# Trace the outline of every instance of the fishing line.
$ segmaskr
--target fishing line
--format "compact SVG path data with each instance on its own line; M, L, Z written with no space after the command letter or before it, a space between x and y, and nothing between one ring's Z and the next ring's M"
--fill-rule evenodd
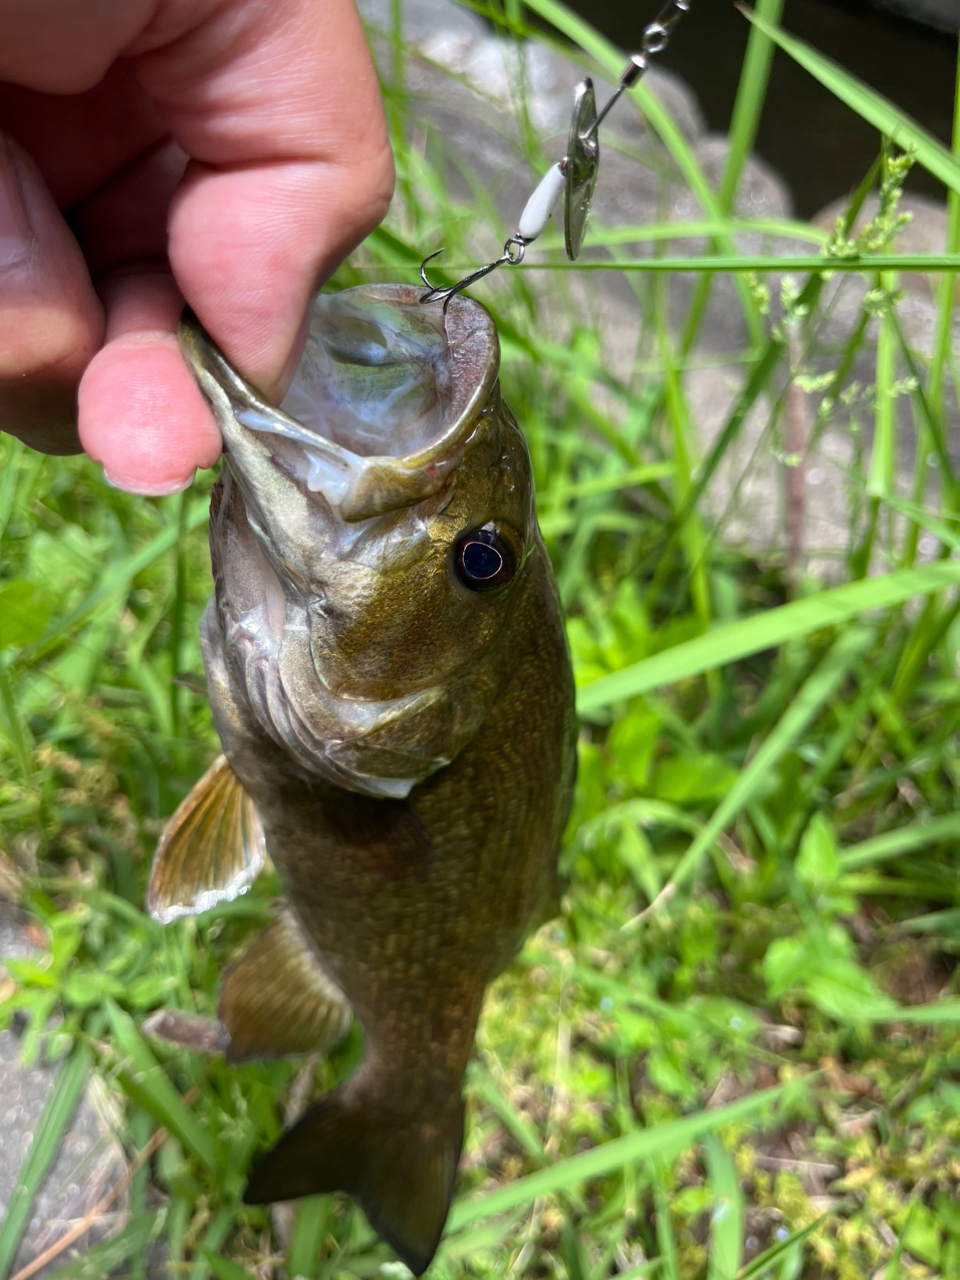
M674 26L690 8L691 0L668 0L657 16L643 31L640 51L632 55L620 75L618 86L598 115L592 80L588 76L576 88L565 157L548 170L529 198L519 220L516 232L505 241L502 255L450 286L432 286L426 274L427 265L444 251L441 247L421 262L420 274L427 291L419 299L423 305L441 301L445 313L452 298L502 266L516 266L522 262L527 247L543 232L558 201L562 195L565 250L570 261L575 261L581 250L599 169L599 127L625 91L637 84L649 67L650 59L666 50Z

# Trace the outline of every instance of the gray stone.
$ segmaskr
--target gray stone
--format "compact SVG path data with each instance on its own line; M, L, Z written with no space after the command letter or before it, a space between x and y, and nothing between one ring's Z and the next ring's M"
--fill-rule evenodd
M570 117L573 88L587 73L579 62L542 45L498 38L476 14L448 0L404 0L402 38L427 61L466 80L493 104L518 104L517 93L525 82L532 122L544 135L559 132L565 139ZM686 137L693 139L703 132L703 121L695 96L683 82L667 71L653 65L645 76L645 83L671 115ZM391 52L385 43L392 31L392 0L359 0L358 7L372 38L382 75L389 77ZM626 102L605 126L614 132L635 133L637 115ZM613 90L613 84L591 72L600 105ZM443 87L434 82L431 97L443 97Z
M872 320L848 381L859 384L859 394L833 408L828 429L820 439L813 440L805 466L808 500L806 512L812 528L820 530L820 549L835 554L857 535L852 495L846 477L857 447L869 458L875 414L874 391L877 326ZM871 280L857 273L837 273L825 289L824 322L816 348L805 364L812 371L834 367L836 353L859 324ZM897 307L897 318L905 340L921 372L935 345L940 274L903 272L897 281L902 298ZM923 197L905 193L898 208L910 219L885 252L908 254L941 254L945 251L947 218L945 207ZM908 497L914 485L917 443L917 410L910 396L901 392L895 401L896 460L892 484L902 497ZM948 402L944 436L954 467L960 465L960 417L954 397ZM830 231L845 210L845 202L835 202L813 220ZM929 457L925 485L928 500L935 504L938 473L934 459ZM854 235L877 214L878 200L869 196L854 229ZM929 559L936 551L935 540L924 534L919 540L919 559ZM952 349L960 347L960 317L953 317ZM898 352L896 378L905 381L910 371ZM888 557L881 548L874 563L877 571L888 565ZM903 522L897 518L889 526L895 543ZM817 397L811 395L809 413L815 414ZM823 568L814 552L813 568Z
M734 449L726 456L705 499L705 509L720 526L720 536L753 552L775 550L785 555L795 572L827 581L843 574L843 558L860 537L857 486L852 478L859 454L869 460L875 416L876 323L871 321L847 382L859 385L859 392L832 406L823 427L816 422L823 392L804 388L803 378L834 370L840 352L860 322L871 279L857 273L836 273L825 287L819 329L810 336L798 328L791 334L790 361L797 380L777 388L776 402L754 408ZM692 416L707 444L721 432L744 376L735 365L692 371L684 381ZM903 297L897 308L898 321L921 370L934 345L940 276L904 272L898 281ZM887 251L909 254L944 252L946 208L922 197L906 195L899 208L911 217ZM905 498L913 487L916 462L916 411L909 395L901 393L894 404L897 456L891 486ZM732 319L725 321L715 307L708 314L698 350L704 355L720 335L735 340L740 315L727 287L717 298L728 297ZM886 521L887 543L878 545L871 571L887 569L904 525L899 518ZM945 432L955 465L960 464L959 416L954 402ZM838 201L813 220L832 232L847 203ZM774 318L780 313L777 298L784 275L768 275ZM877 214L878 200L867 199L854 234ZM936 499L937 467L930 465L925 479L929 501ZM929 559L937 549L932 537L919 538L919 559ZM898 356L897 379L905 378L909 370ZM960 320L954 320L954 350L960 343ZM793 246L794 251L809 253L809 247ZM790 252L790 245L777 245L779 252ZM762 194L762 182L750 202Z
M438 31L448 32L452 37L462 34L482 36L489 30L481 18L466 8L449 0L403 0L403 39L416 46ZM392 30L393 12L392 0L358 0L358 8L366 26L375 35L385 35Z
M946 250L947 213L945 205L922 196L904 193L897 209L909 219L887 251L907 255L942 255ZM899 286L905 296L898 313L909 343L920 355L927 357L932 353L935 336L937 296L941 278L939 273L904 272L900 275ZM855 275L835 284L830 339L835 340L848 330L851 323L858 316L868 286L863 278ZM812 220L815 225L831 232L846 210L846 201L838 201L831 204ZM868 196L851 234L856 235L876 217L880 205L876 196ZM955 333L960 340L960 320Z
M519 92L526 92L531 123L547 138L554 134L564 143L569 126L574 86L587 74L582 65L557 51L538 44L516 42L486 34L479 36L464 32L452 33L441 27L420 43L420 51L435 63L464 77L474 88L499 102L520 105ZM694 95L678 77L653 65L643 78L646 86L675 120L685 137L693 140L704 131L703 119ZM626 99L608 118L604 126L604 136L614 133L635 141L645 141L646 131L630 101ZM615 85L593 72L592 76L599 109L613 93Z

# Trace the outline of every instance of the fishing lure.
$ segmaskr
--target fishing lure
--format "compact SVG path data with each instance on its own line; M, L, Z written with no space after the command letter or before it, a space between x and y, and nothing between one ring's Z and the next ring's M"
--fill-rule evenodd
M689 11L691 0L668 0L657 16L643 31L640 51L632 55L620 75L618 87L598 115L594 85L588 76L576 87L565 156L548 170L527 201L514 234L505 241L502 255L450 286L432 286L426 274L426 266L442 252L442 248L427 256L421 264L420 274L427 291L419 298L422 304L441 302L445 311L451 299L502 266L516 266L522 262L527 247L542 234L558 201L562 197L565 248L569 261L575 261L581 250L599 170L600 152L598 134L600 126L625 91L637 84L649 67L650 59L666 50L674 25Z

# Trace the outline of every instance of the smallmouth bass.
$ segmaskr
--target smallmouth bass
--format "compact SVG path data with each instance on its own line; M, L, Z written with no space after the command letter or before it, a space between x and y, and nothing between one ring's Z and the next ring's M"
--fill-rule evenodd
M421 306L415 288L379 284L319 297L297 378L279 410L265 403L188 319L181 329L182 346L223 433L225 464L211 504L210 541L215 590L202 621L201 640L214 719L224 752L173 816L155 854L147 905L161 921L206 909L247 889L270 852L288 895L282 915L225 974L218 1013L228 1060L329 1050L356 1015L364 1031L364 1059L351 1078L307 1111L254 1168L244 1198L254 1204L343 1189L357 1200L373 1226L417 1276L431 1263L447 1217L464 1134L462 1085L486 986L513 958L534 921L551 915L557 896L556 862L576 770L573 683L555 584L536 521L530 462L521 432L499 394L499 340L488 312L460 295L447 308Z

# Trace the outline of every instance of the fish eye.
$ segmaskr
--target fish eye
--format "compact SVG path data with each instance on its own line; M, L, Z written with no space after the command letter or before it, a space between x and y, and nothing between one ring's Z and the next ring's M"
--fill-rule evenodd
M520 560L519 540L514 531L492 520L480 528L463 535L455 546L454 562L457 574L461 582L472 591L485 592L504 586L514 577Z

